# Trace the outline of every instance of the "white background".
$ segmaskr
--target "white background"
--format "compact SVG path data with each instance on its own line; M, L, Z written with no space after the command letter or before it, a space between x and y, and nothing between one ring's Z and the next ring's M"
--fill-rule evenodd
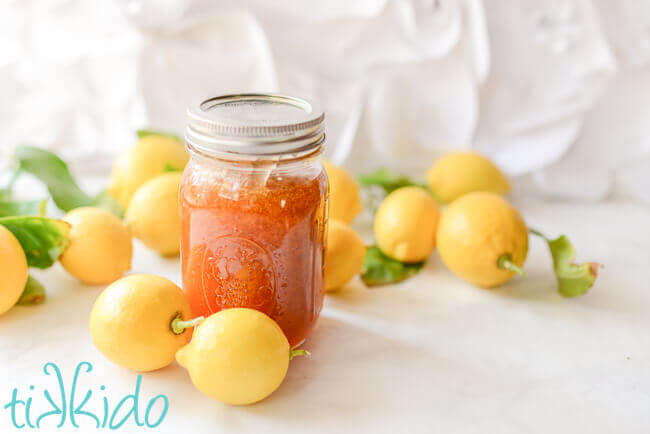
M329 157L357 172L384 165L419 176L439 153L455 148L473 148L492 157L511 176L528 175L534 186L526 191L561 198L599 200L613 192L650 202L650 2L639 0L499 0L357 0L303 1L121 0L4 0L0 5L0 144L6 157L14 143L30 143L55 149L69 159L76 170L108 170L113 155L133 143L137 127L154 127L182 133L187 103L206 96L242 90L282 91L322 102L328 115Z
M442 151L472 147L492 157L514 178L515 194L510 196L529 224L553 236L566 232L577 247L579 260L596 260L605 264L594 289L582 298L567 300L558 295L545 245L533 238L526 266L527 275L491 292L475 288L450 275L435 253L421 274L401 284L368 290L357 279L339 295L327 297L320 322L306 344L313 357L293 361L285 382L273 396L256 406L233 408L209 400L192 387L185 371L177 365L143 376L143 400L164 392L170 399L170 414L158 430L135 429L131 422L117 432L398 433L647 433L650 426L650 285L647 277L650 257L650 2L506 0L429 1L331 0L326 2L194 1L7 0L0 2L0 150L6 158L15 144L29 143L54 149L66 158L87 188L99 190L115 154L133 144L135 128L153 127L182 133L187 102L208 95L245 90L278 90L323 101L328 117L329 157L358 173L385 165L418 177ZM41 391L56 384L41 371L46 361L59 364L68 389L76 364L85 359L95 367L79 384L96 392L88 407L100 411L99 385L106 385L111 404L133 390L137 375L108 363L91 344L87 323L91 306L103 287L84 287L58 266L35 274L48 288L48 301L41 306L16 308L0 318L0 432L10 423L4 406L15 386L25 395L34 383L35 409L46 410ZM180 283L179 259L162 259L136 241L132 272L156 273ZM44 423L41 433L87 432L92 425L83 418L81 429ZM368 214L354 225L365 237L371 234ZM33 183L19 183L20 195L38 195ZM100 175L97 183L88 183L89 175Z

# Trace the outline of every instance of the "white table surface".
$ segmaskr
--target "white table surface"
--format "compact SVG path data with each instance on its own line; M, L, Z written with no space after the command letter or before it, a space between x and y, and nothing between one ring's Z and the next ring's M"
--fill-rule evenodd
M169 412L158 429L136 428L131 418L118 432L207 433L405 432L474 433L641 433L650 430L650 208L621 201L592 205L531 201L517 202L529 224L551 235L566 233L577 247L579 260L598 260L606 265L589 295L575 299L564 299L556 293L547 247L538 239L532 239L524 278L516 278L502 288L490 291L475 288L450 275L435 254L421 274L399 285L367 289L357 280L337 296L328 296L319 323L305 345L313 356L293 360L286 380L275 394L261 403L246 407L228 407L201 395L190 383L187 372L176 364L143 376L140 407L142 412L149 399L161 392L170 398ZM87 324L92 303L103 288L82 286L59 266L35 274L46 285L50 296L43 306L15 308L0 318L0 432L12 432L9 411L3 408L16 386L24 400L33 384L34 411L47 409L42 389L57 390L54 379L43 374L43 364L54 361L61 369L66 387L70 388L75 366L82 361L92 362L93 372L80 376L78 389L94 391L86 408L101 414L102 396L107 396L111 404L134 390L137 375L109 363L92 345ZM161 274L180 284L180 261L162 259L136 242L132 272ZM69 421L58 430L54 418L44 419L40 430L21 430L25 432L94 432L92 420L78 417L82 430L72 428Z

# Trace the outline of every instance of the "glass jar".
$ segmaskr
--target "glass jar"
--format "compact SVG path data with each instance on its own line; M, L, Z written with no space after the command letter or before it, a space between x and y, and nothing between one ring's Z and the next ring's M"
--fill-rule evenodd
M183 176L180 193L181 221L181 256L184 288L188 295L194 314L206 316L225 308L242 307L254 308L267 314L279 324L293 348L302 343L313 327L321 311L324 291L324 255L326 233L328 182L320 157L325 137L323 130L323 113L304 100L279 95L261 94L243 94L211 98L189 108L186 142L191 157Z

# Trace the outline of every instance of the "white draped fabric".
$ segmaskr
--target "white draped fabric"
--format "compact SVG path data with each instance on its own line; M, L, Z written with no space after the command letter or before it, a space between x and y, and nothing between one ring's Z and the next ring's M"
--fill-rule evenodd
M236 1L184 0L10 0L0 3L0 147L5 157L16 143L30 143L51 148L68 158L76 170L107 170L112 156L134 142L133 129L146 126L182 133L187 103L208 95L247 90L279 91L319 100L327 110L328 157L356 172L384 166L418 175L439 153L457 148L473 148L491 157L509 174L530 179L528 192L557 198L599 200L615 192L650 204L650 2L630 0L422 0Z

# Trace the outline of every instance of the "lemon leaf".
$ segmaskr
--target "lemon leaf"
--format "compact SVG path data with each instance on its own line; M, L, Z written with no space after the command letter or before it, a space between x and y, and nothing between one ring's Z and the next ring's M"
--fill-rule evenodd
M549 239L537 230L529 229L529 233L539 236L547 242L553 261L554 270L558 283L558 290L561 295L565 297L575 297L585 294L593 285L597 277L598 271L602 265L594 262L587 262L579 264L574 263L576 252L574 247L567 237L563 235L555 239Z
M47 200L10 201L12 200L4 201L0 200L0 217L12 216L35 215L44 216Z
M144 129L140 129L136 131L138 138L142 139L141 138L149 136L161 136L171 138L176 140L180 142L182 141L179 136L176 135L172 133Z
M104 193L94 196L88 195L78 185L65 162L55 154L46 150L31 146L17 146L14 156L21 172L29 173L45 184L54 202L59 209L65 211L84 206L97 206L121 216L122 212L121 208Z
M29 146L18 146L14 155L22 172L29 173L36 177L45 184L57 207L65 211L81 206L92 205L92 198L82 191L74 179L68 168L66 163L53 153L49 151L35 147Z
M16 305L31 305L40 304L44 302L46 297L46 292L44 286L37 280L30 275L29 276L25 288Z
M70 228L69 224L64 221L45 217L29 216L12 216L0 218L0 224L6 227L17 239L21 245L25 253L27 260L29 266L43 269L51 266L56 261L67 246L69 242L68 236Z
M403 263L387 256L376 246L367 246L366 253L361 273L361 278L366 285L371 286L376 286L400 282L417 273L423 268L425 262L411 263Z
M415 181L408 177L396 175L385 168L381 168L371 174L360 175L358 179L360 184L365 187L370 186L377 186L383 189L387 195L396 189L408 186L416 186L427 189L426 185Z

